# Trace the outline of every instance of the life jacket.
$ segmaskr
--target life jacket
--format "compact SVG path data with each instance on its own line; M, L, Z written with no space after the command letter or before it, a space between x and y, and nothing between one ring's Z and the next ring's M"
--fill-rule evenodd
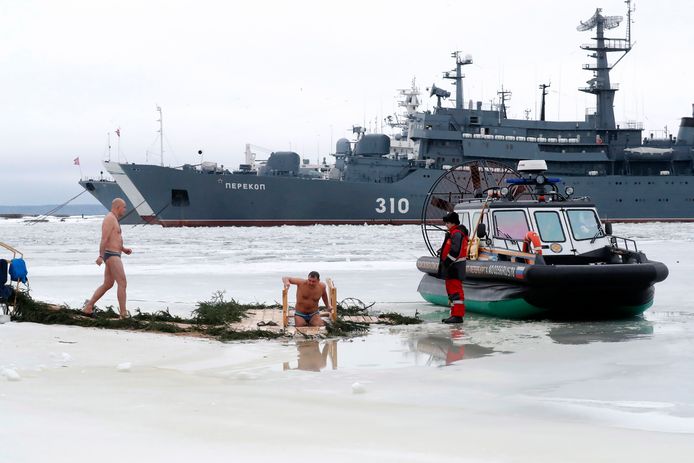
M9 274L12 281L18 281L27 284L27 279L28 271L26 267L26 264L23 258L15 258L11 260L9 268Z
M459 252L455 255L451 255L449 256L454 260L460 259L463 260L467 257L468 238L467 234L463 233L458 226L453 226L449 231L446 236L442 249L440 259L444 261L450 254L454 236L458 234L461 235L461 246Z

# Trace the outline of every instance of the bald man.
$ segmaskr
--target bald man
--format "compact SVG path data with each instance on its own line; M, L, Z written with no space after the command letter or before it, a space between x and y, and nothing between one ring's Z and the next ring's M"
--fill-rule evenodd
M126 292L127 282L121 258L121 253L131 254L132 250L123 246L121 230L118 219L124 215L126 208L125 200L117 198L112 201L111 211L105 217L102 224L102 233L99 250L99 255L96 261L97 265L105 264L104 279L103 284L98 287L83 309L85 314L93 316L94 305L116 282L117 286L117 297L119 305L120 318L125 318L128 314L126 308Z

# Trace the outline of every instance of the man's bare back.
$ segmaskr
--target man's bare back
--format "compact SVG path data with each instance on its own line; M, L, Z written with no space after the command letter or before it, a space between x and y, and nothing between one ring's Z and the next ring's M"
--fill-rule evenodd
M326 307L330 306L325 284L319 281L319 276L317 272L310 272L308 279L304 279L292 277L283 277L282 280L286 290L291 283L297 286L297 290L295 312L295 326L299 327L308 325L313 326L322 326L323 322L320 317L318 302L322 297Z

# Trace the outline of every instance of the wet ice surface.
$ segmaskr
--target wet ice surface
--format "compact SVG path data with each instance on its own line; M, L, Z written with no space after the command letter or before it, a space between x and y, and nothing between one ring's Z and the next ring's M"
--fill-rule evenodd
M184 314L219 290L242 302L272 302L280 300L280 276L287 274L301 276L314 269L335 280L339 298L354 297L375 305L374 310L419 314L428 322L418 326L373 327L369 335L350 339L279 341L223 344L136 333L123 334L73 328L0 325L0 371L14 371L22 379L12 382L0 375L0 394L9 384L26 386L37 380L38 368L102 368L126 378L160 378L166 371L183 373L186 392L204 391L218 404L227 391L213 389L217 381L250 388L244 394L311 402L312 397L342 413L356 406L367 422L343 418L350 425L377 435L385 417L402 415L402 422L420 421L419 434L429 427L470 425L499 434L521 453L496 454L475 439L475 432L468 427L466 449L486 461L592 461L606 449L640 462L661 455L665 461L691 461L682 451L694 452L694 360L694 305L691 296L694 250L694 224L614 225L614 234L634 238L650 258L665 262L671 271L668 280L657 285L655 305L639 319L595 322L509 321L469 314L461 328L437 324L446 312L422 301L415 289L421 276L414 266L417 257L426 253L418 227L336 226L257 228L169 229L123 226L126 245L134 248L134 255L123 258L129 278L130 307ZM16 220L0 220L0 239L20 249L27 259L34 298L79 307L101 281L101 270L93 262L97 254L100 218L28 225ZM504 424L509 420L522 428L534 429L575 444L570 435L575 432L603 442L557 459L550 444L533 448L513 439L520 428ZM414 461L432 461L452 455L444 444L435 456L416 446L405 452ZM17 330L18 339L40 339L35 347L2 336ZM49 348L56 338L72 342L78 336L90 338ZM383 448L391 451L398 446L384 437ZM99 354L81 351L100 342ZM100 305L116 304L113 292ZM127 363L131 365L125 374L116 367ZM73 359L65 365L63 352ZM386 416L373 411L388 408Z

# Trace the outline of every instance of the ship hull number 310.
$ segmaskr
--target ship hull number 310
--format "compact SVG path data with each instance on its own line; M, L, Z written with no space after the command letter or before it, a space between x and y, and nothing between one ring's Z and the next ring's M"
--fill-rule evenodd
M381 214L386 213L397 214L395 213L405 214L409 212L409 200L406 198L394 198L377 198L376 201L377 206L375 209L376 212Z

